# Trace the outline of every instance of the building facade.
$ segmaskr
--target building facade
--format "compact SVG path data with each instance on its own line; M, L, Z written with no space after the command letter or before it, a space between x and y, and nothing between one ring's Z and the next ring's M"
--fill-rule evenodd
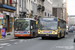
M0 26L2 24L6 29L6 33L12 33L14 29L14 23L13 25L14 21L14 13L16 10L16 8L14 2L16 2L16 0L0 0L0 13L4 14L3 15L3 19L0 19L1 20L4 22L0 23Z
M44 17L51 17L52 15L52 1L50 0L51 1L45 0L44 4L45 8L44 15L43 13Z
M75 26L75 15L70 15L68 18L68 26Z
M46 0L37 0L37 18L44 17L43 13L44 14L45 7L44 6L44 1Z
M53 16L57 17L61 19L63 19L63 0L52 0L52 8L53 14L52 12Z
M17 8L17 13L18 17L25 18L32 18L35 13L35 10L33 15L33 8L34 10L37 9L37 4L35 2L38 0L18 0L17 3L18 1ZM34 6L36 7L33 7ZM23 15L25 16L22 16Z
M27 19L28 18L37 18L38 20L39 17L43 17L44 9L45 11L44 2L46 0L18 0L20 1L16 1L18 2L17 5L17 12L18 16L21 16L23 15L20 13L25 13ZM24 18L25 18L25 17L24 16ZM21 14L21 15L20 15L20 14Z

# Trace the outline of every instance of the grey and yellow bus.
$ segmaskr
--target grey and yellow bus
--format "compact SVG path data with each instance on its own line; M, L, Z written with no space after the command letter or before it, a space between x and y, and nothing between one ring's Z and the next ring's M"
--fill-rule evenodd
M35 20L30 18L18 18L20 19L16 19L14 23L14 36L17 37L34 37L38 36L38 28L37 24L38 26L38 21Z
M39 23L38 35L40 38L41 36L43 40L45 38L48 37L57 37L58 38L65 37L66 33L66 21L56 18L40 18Z

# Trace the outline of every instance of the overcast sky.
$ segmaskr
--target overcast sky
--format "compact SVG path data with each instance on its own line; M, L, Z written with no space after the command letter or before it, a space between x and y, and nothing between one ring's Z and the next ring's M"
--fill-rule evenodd
M68 1L67 10L69 15L75 15L75 0L66 0Z

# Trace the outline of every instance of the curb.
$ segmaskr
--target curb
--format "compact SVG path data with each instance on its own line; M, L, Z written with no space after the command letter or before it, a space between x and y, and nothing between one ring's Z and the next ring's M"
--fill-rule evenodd
M0 41L3 41L15 39L13 38L15 37L8 39L0 39Z

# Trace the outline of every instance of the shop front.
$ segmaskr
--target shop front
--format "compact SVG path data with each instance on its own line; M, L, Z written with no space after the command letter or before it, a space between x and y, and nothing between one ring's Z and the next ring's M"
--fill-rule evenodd
M13 26L14 20L14 13L16 10L16 8L14 7L3 4L1 4L0 7L0 13L4 14L3 15L2 24L3 28L4 26L6 30L6 34L12 34L12 32L14 29L14 24Z

